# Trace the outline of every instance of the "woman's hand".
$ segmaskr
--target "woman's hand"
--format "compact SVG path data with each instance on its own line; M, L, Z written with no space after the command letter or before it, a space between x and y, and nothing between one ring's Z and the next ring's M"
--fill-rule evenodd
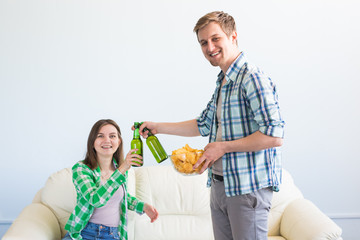
M144 207L144 211L150 219L152 224L158 217L158 213L156 209L152 206L146 203L145 203Z
M142 162L142 156L139 155L134 153L135 152L139 149L131 149L126 156L125 160L124 161L118 168L119 171L123 174L124 174L130 169L132 165L139 166L141 166Z

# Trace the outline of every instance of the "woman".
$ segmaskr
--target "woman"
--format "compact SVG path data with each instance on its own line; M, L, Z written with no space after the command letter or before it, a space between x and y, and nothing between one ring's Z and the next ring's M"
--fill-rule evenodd
M72 169L73 175L73 180L77 193L77 203L65 227L68 232L63 239L96 239L127 239L127 209L133 210L140 214L146 213L153 223L157 219L158 213L155 208L138 200L127 192L126 184L127 172L133 164L139 166L137 162L141 162L142 157L134 153L136 149L130 150L125 159L123 156L123 145L120 128L113 120L106 119L97 121L92 128L88 138L86 159L75 164Z

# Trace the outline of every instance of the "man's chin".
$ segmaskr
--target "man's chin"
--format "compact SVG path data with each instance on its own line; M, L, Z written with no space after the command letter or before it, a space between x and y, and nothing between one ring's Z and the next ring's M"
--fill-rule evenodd
M219 66L218 62L213 61L209 61L211 65L216 67Z

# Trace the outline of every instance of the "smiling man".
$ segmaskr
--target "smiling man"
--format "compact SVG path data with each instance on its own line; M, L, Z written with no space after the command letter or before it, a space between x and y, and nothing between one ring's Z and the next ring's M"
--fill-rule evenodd
M228 14L220 11L215 11L207 14L199 19L194 29L202 51L205 57L211 64L221 69L217 79L215 91L210 101L199 117L195 119L176 123L163 123L145 122L140 128L141 135L146 136L142 131L145 126L154 134L159 133L187 136L209 136L209 143L204 149L204 153L195 165L194 169L204 162L201 173L208 169L208 186L211 186L211 196L210 203L215 240L263 240L267 239L268 216L271 205L273 191L277 191L281 181L281 171L282 171L279 148L283 142L283 134L284 122L281 117L275 83L253 64L249 63L244 53L239 50L237 42L237 33L234 18Z

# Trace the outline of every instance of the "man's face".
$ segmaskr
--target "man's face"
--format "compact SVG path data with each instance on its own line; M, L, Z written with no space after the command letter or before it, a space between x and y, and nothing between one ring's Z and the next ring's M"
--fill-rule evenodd
M209 24L202 28L198 32L198 40L201 46L202 51L206 59L214 66L218 66L225 72L235 59L239 53L236 42L237 37L237 33L233 32L229 38L221 28L220 25L214 22L210 22Z

